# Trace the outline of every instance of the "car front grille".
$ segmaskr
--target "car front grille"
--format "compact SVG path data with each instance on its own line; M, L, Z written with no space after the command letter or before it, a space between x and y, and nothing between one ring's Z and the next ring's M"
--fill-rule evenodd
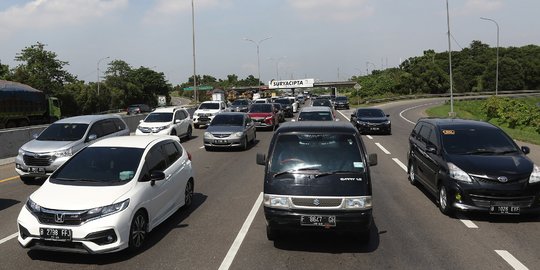
M506 182L501 182L496 179L486 178L485 177L471 176L475 181L482 183L484 183L496 185L504 185L519 184L523 184L527 182L528 180L528 178L513 179L510 179Z
M336 207L340 206L342 202L342 198L315 198L317 197L309 198L301 197L303 198L292 197L294 198L291 198L292 202L295 206L304 207L311 207L315 208L322 207Z
M75 211L55 210L43 208L42 207L41 212L37 213L34 212L38 218L41 224L54 225L79 225L86 221L85 215L87 211Z
M515 206L524 207L524 208L529 207L533 204L534 200L534 196L521 196L517 197L513 196L512 197L490 196L479 195L471 194L470 196L472 201L476 206L481 207L490 207L492 202L501 202L510 203Z
M25 164L28 166L49 166L54 161L53 156L49 155L39 155L35 154L37 155L23 155L23 159Z
M230 136L230 134L226 133L228 134L213 134L212 133L213 137L218 138L226 138Z

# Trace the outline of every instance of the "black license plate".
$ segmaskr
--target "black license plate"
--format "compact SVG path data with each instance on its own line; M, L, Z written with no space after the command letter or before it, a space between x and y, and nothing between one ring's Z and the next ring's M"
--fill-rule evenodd
M229 143L228 140L216 139L215 141L214 139L214 144L227 144Z
M520 207L507 202L492 202L490 206L490 214L509 215L519 215L520 213Z
M374 130L379 130L379 128L377 127L372 127L369 129Z
M200 116L199 121L204 122L209 122L210 120L210 118L206 117L201 117Z
M40 236L42 239L60 241L71 241L72 239L72 230L70 229L50 228L40 228Z
M46 170L45 172L45 168L33 167L29 167L28 170L29 172L41 174L45 174Z
M303 226L317 226L328 227L332 227L336 226L336 218L335 216L331 216L311 215L305 215L301 216L300 224Z

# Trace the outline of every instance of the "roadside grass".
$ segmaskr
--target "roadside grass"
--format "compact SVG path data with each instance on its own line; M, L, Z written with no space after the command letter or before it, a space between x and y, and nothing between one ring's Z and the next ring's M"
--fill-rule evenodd
M454 110L457 118L477 120L486 121L486 115L482 112L483 100L460 100L458 101L454 101ZM501 128L502 129L515 140L532 143L540 146L540 134L535 131L533 127L522 127L513 129L508 127L509 126L498 119L491 119L489 122ZM443 104L443 105L432 107L426 110L426 115L433 117L448 117L450 110L450 104ZM537 104L540 100L540 98L525 98L527 103Z

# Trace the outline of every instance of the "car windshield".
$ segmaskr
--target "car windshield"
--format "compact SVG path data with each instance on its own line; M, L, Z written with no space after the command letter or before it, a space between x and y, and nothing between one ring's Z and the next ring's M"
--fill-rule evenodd
M249 102L246 100L236 100L232 102L232 105L237 106L244 106L249 105Z
M295 134L285 134L279 135L275 143L275 147L270 158L269 171L274 174L286 172L304 171L308 168L311 170L317 170L318 173L347 171L360 172L364 171L364 165L360 151L358 142L353 135L349 134L305 133Z
M278 103L286 105L290 105L291 101L290 103L289 99L276 99L275 102Z
M312 106L331 106L331 102L329 100L325 99L318 99L313 101Z
M501 154L514 152L518 151L518 149L511 139L501 131L496 129L478 128L471 128L467 129L446 129L442 130L442 144L445 150L449 154Z
M219 109L219 103L201 103L198 109Z
M265 113L272 112L272 105L270 104L255 104L253 105L252 105L249 111L249 112L254 113L258 113L263 112Z
M332 116L330 112L318 111L320 112L301 112L299 116L298 117L298 121L333 121Z
M62 184L75 185L117 185L129 182L134 177L140 162L144 149L138 148L116 147L87 147L74 156L69 160L51 176L51 182Z
M88 124L70 123L55 123L46 128L35 140L42 141L75 141L81 139L84 135L89 125Z
M334 100L339 101L347 101L347 97L343 96L339 96Z
M357 111L357 115L360 117L385 117L385 115L383 111L378 109L361 109Z
M242 115L229 115L219 114L214 117L214 118L211 123L211 126L242 126L243 124L243 119L244 119Z
M144 122L171 122L173 117L173 113L159 113L155 112L157 113L151 113L145 118Z

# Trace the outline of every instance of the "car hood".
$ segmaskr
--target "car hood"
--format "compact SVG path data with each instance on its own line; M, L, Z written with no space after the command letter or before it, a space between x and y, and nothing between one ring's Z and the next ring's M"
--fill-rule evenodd
M272 113L262 112L258 113L249 113L249 116L253 118L260 118L265 117L272 116Z
M358 120L366 122L373 122L377 123L384 122L388 120L388 118L384 117L359 117Z
M220 111L219 109L197 109L194 113L194 114L203 113L216 113Z
M156 127L162 127L171 124L171 122L142 122L138 125L141 127L145 127L149 128Z
M75 146L81 144L80 140L74 141L39 141L35 139L27 143L22 146L21 149L28 152L37 153L48 153L56 151L64 150Z
M241 126L214 126L210 125L206 130L206 132L215 133L228 133L241 132L243 131L243 127Z
M533 162L526 157L522 155L517 154L515 155L450 155L449 161L451 162L467 173L480 176L487 176L491 178L496 178L500 176L505 176L510 180L524 177L528 177L531 173L533 168Z
M54 184L47 180L38 190L33 193L30 197L34 202L41 206L49 209L62 210L84 210L109 205L118 202L117 200L123 195L130 190L131 186L129 183L118 186L81 186Z
M266 178L270 181L265 181L264 192L270 194L306 196L367 196L371 195L369 180L363 173L347 173L333 174L314 178L314 174L305 174L301 173L287 174L274 177L269 173Z

